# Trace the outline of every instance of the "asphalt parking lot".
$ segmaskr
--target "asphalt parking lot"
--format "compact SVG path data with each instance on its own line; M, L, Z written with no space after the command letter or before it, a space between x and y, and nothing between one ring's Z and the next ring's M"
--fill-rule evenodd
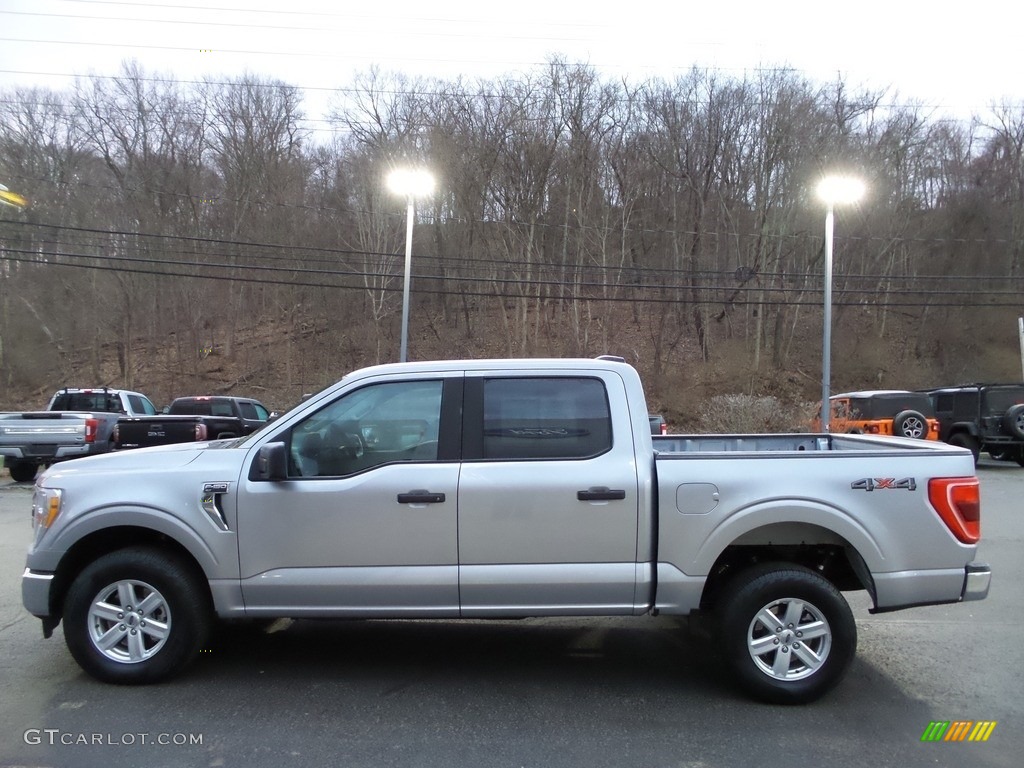
M818 703L802 707L775 707L749 702L730 687L705 636L682 621L665 618L534 620L511 622L295 622L270 634L253 627L224 628L186 676L163 685L138 689L100 685L84 675L69 657L60 632L43 641L38 622L21 609L19 580L29 535L30 486L0 478L0 686L0 766L306 766L621 766L633 763L678 768L800 763L836 766L1018 766L1024 750L1024 691L1021 686L1024 579L1023 470L1013 464L981 463L984 559L994 567L993 589L986 601L871 616L861 595L852 595L860 636L858 656L842 687ZM922 742L922 735L934 721L995 722L986 742Z

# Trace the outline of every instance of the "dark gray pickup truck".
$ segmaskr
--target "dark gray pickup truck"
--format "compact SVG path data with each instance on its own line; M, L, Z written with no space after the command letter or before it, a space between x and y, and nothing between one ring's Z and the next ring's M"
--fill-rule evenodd
M115 429L113 438L117 450L188 442L235 438L247 435L263 426L271 418L268 410L261 402L248 398L221 396L198 396L179 398L173 401L164 414L120 419Z

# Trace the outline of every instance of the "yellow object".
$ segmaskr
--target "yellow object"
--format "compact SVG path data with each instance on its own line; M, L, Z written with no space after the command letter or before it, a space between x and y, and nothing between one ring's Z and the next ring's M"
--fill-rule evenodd
M0 203L6 204L16 208L22 209L28 206L28 200L21 195L10 190L5 186L0 183Z

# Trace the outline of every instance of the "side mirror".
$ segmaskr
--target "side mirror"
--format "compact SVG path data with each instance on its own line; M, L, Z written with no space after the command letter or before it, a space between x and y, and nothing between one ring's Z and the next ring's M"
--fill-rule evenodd
M281 481L287 479L287 448L284 442L271 442L261 447L254 463L251 479L266 481Z

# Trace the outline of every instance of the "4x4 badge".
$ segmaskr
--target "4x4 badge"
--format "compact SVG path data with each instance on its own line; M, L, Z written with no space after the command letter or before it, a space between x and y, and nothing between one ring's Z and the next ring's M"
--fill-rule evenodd
M918 482L911 477L904 477L898 480L894 477L866 477L861 480L854 480L849 486L855 490L914 490L918 489Z
M908 477L903 479L887 478L866 478L855 481L851 483L851 489L869 491L889 489L900 489L912 491L917 489L916 479Z

